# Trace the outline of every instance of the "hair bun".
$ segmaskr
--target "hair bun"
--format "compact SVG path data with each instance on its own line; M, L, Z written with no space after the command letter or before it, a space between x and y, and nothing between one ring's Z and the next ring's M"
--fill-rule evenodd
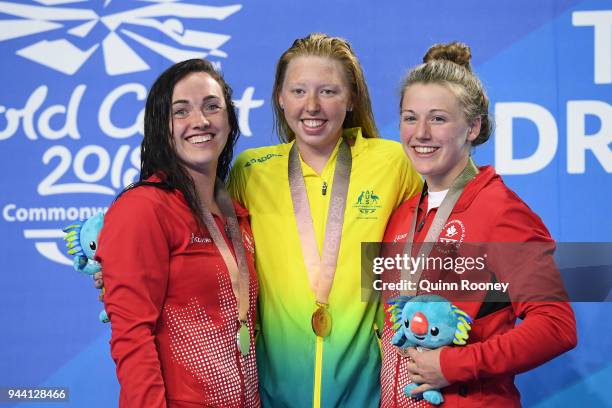
M459 42L453 42L446 44L436 44L429 48L429 49L423 58L424 63L435 60L447 60L462 66L471 71L471 66L470 62L471 58L471 50L466 44Z

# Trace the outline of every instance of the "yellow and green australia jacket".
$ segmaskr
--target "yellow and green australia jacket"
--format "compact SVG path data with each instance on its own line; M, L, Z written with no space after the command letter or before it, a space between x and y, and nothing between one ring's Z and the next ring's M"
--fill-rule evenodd
M377 299L362 299L360 263L361 242L381 242L389 216L401 203L421 189L422 181L408 161L399 143L387 140L363 138L359 128L345 130L344 135L351 145L352 165L338 263L329 300L329 309L332 319L332 333L325 338L317 337L311 329L311 317L316 308L314 295L309 283L294 215L288 179L288 154L294 142L252 149L242 152L236 160L230 176L230 193L248 209L255 242L256 264L260 284L259 301L259 318L260 332L256 342L256 347L262 405L272 407L378 407L380 398L380 351L375 322L380 307ZM339 142L320 175L302 161L302 168L320 254L323 239Z

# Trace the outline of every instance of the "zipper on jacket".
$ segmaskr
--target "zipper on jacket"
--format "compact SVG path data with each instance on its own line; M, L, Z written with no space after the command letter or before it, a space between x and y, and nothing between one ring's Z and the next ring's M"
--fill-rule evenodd
M313 408L321 408L321 391L322 381L323 349L323 338L319 336L316 336L315 366L314 378L313 397Z

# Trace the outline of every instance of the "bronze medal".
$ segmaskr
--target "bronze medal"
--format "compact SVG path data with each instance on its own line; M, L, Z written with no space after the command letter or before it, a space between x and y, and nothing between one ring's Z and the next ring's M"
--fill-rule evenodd
M313 312L311 320L312 327L313 331L317 336L322 337L326 337L331 333L332 322L331 315L327 309L326 305L318 305L318 308Z

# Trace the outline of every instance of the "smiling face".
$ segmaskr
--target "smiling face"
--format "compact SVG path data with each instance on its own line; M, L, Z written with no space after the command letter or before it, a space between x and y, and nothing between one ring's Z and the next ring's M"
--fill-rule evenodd
M294 58L289 62L278 98L279 103L289 126L294 133L299 147L307 147L315 150L324 151L332 149L342 134L342 126L351 102L351 95L342 65L332 58L312 56L302 56Z
M400 130L400 138L405 151L417 171L424 176L431 191L439 191L448 189L456 177L461 173L467 162L472 141L478 136L480 129L480 118L468 125L458 98L448 87L438 84L431 83L427 84L417 83L409 86L404 93L401 107Z
M171 118L170 126L175 150L178 157L189 173L193 176L197 174L215 174L218 159L227 141L230 129L222 90L219 84L209 74L202 72L196 72L188 75L176 83L172 95Z

